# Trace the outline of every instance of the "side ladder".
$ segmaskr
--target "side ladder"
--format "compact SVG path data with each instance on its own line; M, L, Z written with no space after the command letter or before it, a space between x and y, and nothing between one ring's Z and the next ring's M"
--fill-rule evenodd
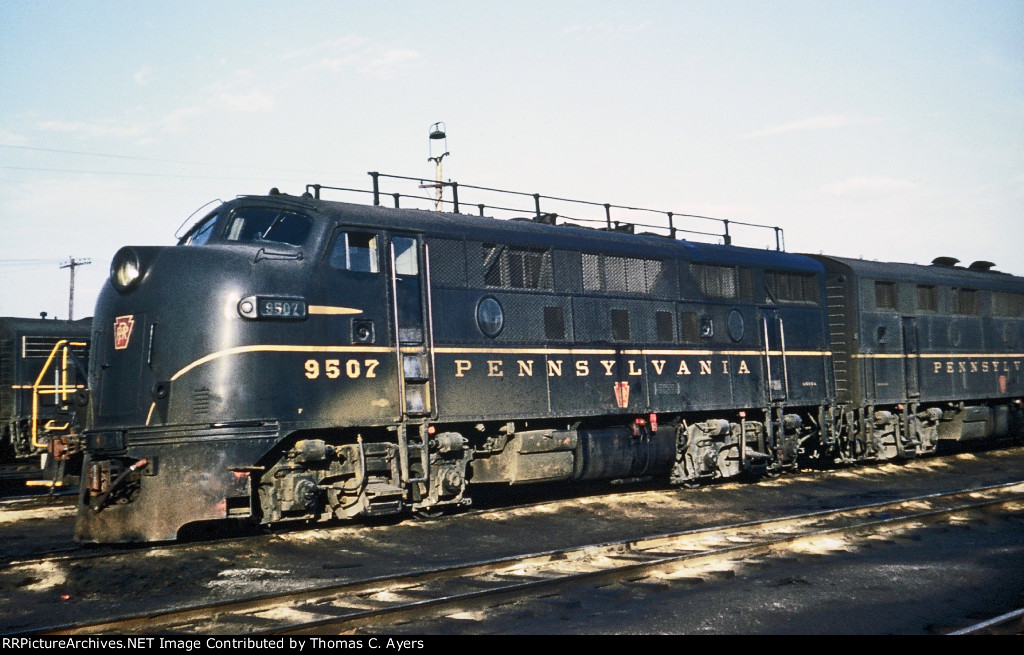
M400 482L405 487L414 491L419 483L429 484L430 476L429 441L428 427L432 419L436 417L436 392L434 348L433 310L431 286L429 248L427 244L423 243L423 268L417 271L421 284L420 290L419 337L404 338L399 311L399 269L393 241L390 248L394 321L396 338L396 354L398 369L398 393L402 419L397 428ZM418 472L413 468L418 459Z

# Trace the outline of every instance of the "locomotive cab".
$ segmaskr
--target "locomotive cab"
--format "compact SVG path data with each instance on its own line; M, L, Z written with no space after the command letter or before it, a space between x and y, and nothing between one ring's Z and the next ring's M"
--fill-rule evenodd
M80 539L94 540L114 529L126 540L173 539L178 526L190 521L245 515L265 522L399 511L409 504L405 489L411 485L413 505L461 503L467 468L461 438L428 435L428 423L435 416L425 246L415 232L383 232L363 210L325 218L317 205L305 199L274 195L229 202L198 221L173 248L125 247L114 256L109 283L99 299L95 339L100 343L91 373L94 391L89 434L90 456L77 533ZM187 499L174 499L183 483L192 491ZM444 445L429 454L428 440Z

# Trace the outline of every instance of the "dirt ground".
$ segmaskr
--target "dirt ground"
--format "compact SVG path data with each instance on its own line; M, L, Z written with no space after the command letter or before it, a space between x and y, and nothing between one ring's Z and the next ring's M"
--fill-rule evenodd
M28 564L11 563L0 569L0 632L11 634L74 621L148 612L162 608L388 574L446 564L689 529L852 504L876 503L896 495L933 493L1019 480L1024 471L1024 447L825 473L809 472L756 483L729 483L693 489L639 489L627 486L606 487L589 495L521 506L507 504L536 500L536 490L512 490L480 502L491 507L424 522L409 519L380 522L339 524L203 541L202 535L224 537L223 526L195 530L198 540L158 546L84 549L97 556ZM520 607L506 616L455 617L404 629L420 633L717 634L783 633L916 634L940 632L971 617L986 618L1024 605L1024 516L1018 515L992 521L925 530L849 552L812 553L776 560L703 583L665 581L645 587L583 591L579 597ZM57 508L24 515L0 509L0 562L27 559L34 551L71 548L72 510Z

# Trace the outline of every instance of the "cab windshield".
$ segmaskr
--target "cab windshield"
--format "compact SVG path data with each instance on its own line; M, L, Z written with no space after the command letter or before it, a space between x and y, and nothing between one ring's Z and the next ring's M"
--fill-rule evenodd
M273 242L301 246L305 241L312 227L312 219L302 214L277 208L259 207L243 207L235 210L231 215L222 238L228 241L247 242ZM182 241L182 245L201 245L206 243L217 234L216 228L220 214L214 213L203 219L186 236Z
M252 242L269 241L301 246L310 232L312 222L309 217L295 212L273 208L249 207L239 209L234 212L228 225L225 238L230 241Z

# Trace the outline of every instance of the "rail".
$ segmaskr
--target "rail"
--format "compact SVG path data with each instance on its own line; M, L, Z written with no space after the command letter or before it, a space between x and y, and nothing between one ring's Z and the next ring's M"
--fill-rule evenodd
M776 251L784 251L784 233L780 227L693 214L581 200L464 184L452 181L442 182L421 178L369 172L372 179L372 190L347 188L317 184L306 184L306 192L320 200L322 190L348 192L372 195L374 206L380 206L384 197L389 195L395 208L402 207L402 200L437 202L437 197L398 192L384 193L381 189L381 179L417 182L420 189L437 189L449 191L450 199L441 199L451 205L453 213L461 214L464 207L473 206L483 217L486 212L529 213L530 220L550 225L563 224L602 224L598 229L636 234L636 227L657 230L654 234L675 239L687 236L709 237L722 240L725 245L731 245L734 235L729 231L736 226L773 232ZM533 199L532 207L508 206L504 203L467 203L459 199L460 191ZM555 204L588 209L603 209L603 217L573 216L545 210ZM721 225L721 232L684 228L677 225L677 219L692 219L715 222ZM667 224L654 224L625 219L638 213L666 216ZM613 219L613 209L617 213Z
M230 630L235 635L304 634L357 634L359 630L383 632L397 625L412 628L457 612L493 610L519 602L528 602L585 586L598 587L635 582L650 584L651 576L692 577L708 571L733 571L739 566L764 566L766 558L786 557L841 540L841 553L869 544L874 536L904 532L916 537L933 524L942 524L986 511L1012 513L1023 497L1024 483L1013 482L950 492L943 492L657 534L641 534L595 543L579 543L535 552L524 546L520 552L500 557L446 563L366 578L357 575L325 584L245 595L231 599L203 600L191 605L179 601L165 607L87 621L37 628L14 635L189 634L220 634Z

